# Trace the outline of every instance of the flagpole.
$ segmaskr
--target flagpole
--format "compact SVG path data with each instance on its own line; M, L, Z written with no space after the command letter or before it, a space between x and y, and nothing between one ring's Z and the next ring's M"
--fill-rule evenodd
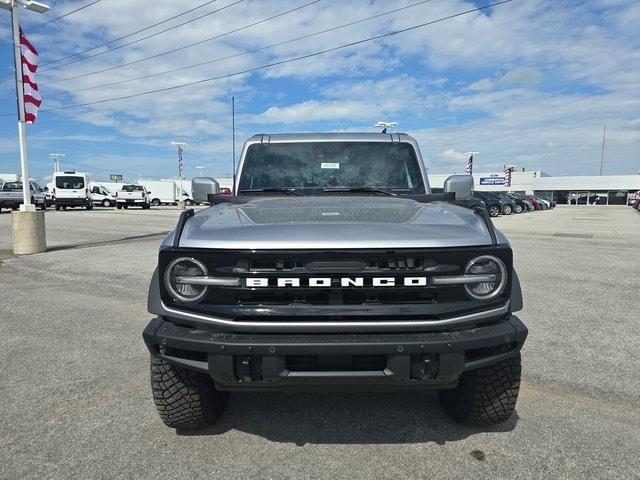
M23 202L20 206L20 211L35 211L35 206L31 202L28 159L25 118L24 97L20 43L19 8L15 0L11 8L12 16L13 43L14 49L15 73L16 81L16 95L18 107L18 129L19 147L23 193Z

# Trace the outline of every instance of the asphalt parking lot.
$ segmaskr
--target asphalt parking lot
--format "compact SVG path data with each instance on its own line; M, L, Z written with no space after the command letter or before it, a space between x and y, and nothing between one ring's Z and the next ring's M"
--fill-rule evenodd
M510 237L525 298L525 309L519 314L531 331L523 352L523 382L515 416L508 423L487 429L462 427L449 419L440 408L435 392L296 394L233 394L227 411L215 428L190 435L178 435L163 425L154 408L148 381L148 354L140 335L150 316L146 311L146 290L161 239L175 224L178 211L171 209L46 212L49 253L19 258L10 258L10 214L0 214L0 398L0 478L274 478L640 478L640 356L640 276L640 216L629 207L560 207L554 210L499 218L494 222Z

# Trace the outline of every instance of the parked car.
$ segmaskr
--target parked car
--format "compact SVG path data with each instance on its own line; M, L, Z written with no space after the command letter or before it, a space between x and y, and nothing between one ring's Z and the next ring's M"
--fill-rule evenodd
M509 215L513 213L521 213L523 208L521 203L519 207L517 202L510 196L505 192L491 192L502 201L501 213L505 215Z
M523 207L523 211L524 211L528 212L536 210L531 200L529 199L525 196L520 194L510 193L509 194L516 202L520 202Z
M54 205L54 198L51 190L48 185L43 188L43 192L45 196L45 201L46 207L49 207Z
M130 206L139 206L143 209L149 209L151 205L151 193L143 185L125 184L120 191L115 192L116 202L117 209L127 208Z
M521 378L520 352L528 330L515 313L523 308L522 296L509 241L471 201L474 180L468 175L453 175L444 181L446 195L432 195L416 140L403 133L388 135L371 133L271 134L249 138L242 150L233 198L219 195L219 183L202 176L194 184L194 200L215 204L197 213L187 208L159 249L157 268L151 277L147 306L153 317L142 334L150 355L152 397L164 424L181 432L213 425L229 402L238 399L227 392L354 389L436 389L445 410L458 422L471 425L491 425L508 420L515 409ZM412 412L394 412L400 419Z
M473 198L483 202L488 213L491 217L495 217L499 215L502 211L502 202L496 197L490 194L491 192L478 191L474 191Z
M92 210L93 208L87 177L85 173L73 171L67 171L54 173L53 183L54 185L52 193L56 210L64 210L68 207L83 207L87 210Z
M0 209L5 208L17 210L22 203L23 205L23 183L20 181L15 181L11 182L4 182L0 187ZM29 182L31 195L31 203L42 210L46 210L46 199L45 194L41 187L34 182Z
M114 195L101 185L91 185L91 199L94 206L111 207L116 206L116 200Z

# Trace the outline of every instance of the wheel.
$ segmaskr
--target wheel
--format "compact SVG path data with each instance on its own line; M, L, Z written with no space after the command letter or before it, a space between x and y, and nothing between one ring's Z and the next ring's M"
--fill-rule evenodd
M160 206L161 203L159 199L158 198L154 198L151 202L152 205L155 206Z
M445 411L455 420L461 423L472 425L490 425L499 423L508 419L514 411L519 391L521 375L521 358L519 352L515 357L509 358L493 365L468 371L462 374L456 387L451 390L443 390L439 392L441 402Z
M496 217L500 214L500 210L498 206L494 205L493 205L488 208L488 212L491 217Z
M60 211L61 208L59 204L58 206L56 203L55 207L54 207L56 211Z
M122 209L122 205L120 204L116 204L117 209Z
M124 209L128 209L128 204L124 204L123 207Z
M45 211L47 207L46 204L47 203L44 203L40 205L40 209L43 211Z
M502 209L502 213L505 215L509 215L512 213L512 209L511 205L507 204L508 205L504 205Z
M522 205L516 204L514 210L516 214L519 214L523 212L523 208Z
M112 205L110 200L106 199L104 201L103 199L102 206L105 207L111 207Z
M61 209L66 211L67 207L63 205L61 208L63 208Z
M173 365L161 359L150 357L151 386L155 404L162 421L170 428L183 429L196 429L213 425L225 408L228 398L228 393L217 391L214 386L213 381L208 375Z
M186 207L187 206L191 206L193 205L193 201L191 199L187 199L184 202Z

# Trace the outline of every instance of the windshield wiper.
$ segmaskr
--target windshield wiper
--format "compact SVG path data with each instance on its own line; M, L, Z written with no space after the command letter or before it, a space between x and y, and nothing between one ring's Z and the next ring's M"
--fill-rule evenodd
M397 196L397 194L386 190L375 187L340 187L336 188L326 188L322 191L327 192L346 192L351 193L356 192L367 192L378 193L390 196Z
M292 193L296 193L297 189L293 187L269 187L265 188L245 189L238 190L241 193L268 193L273 192Z

